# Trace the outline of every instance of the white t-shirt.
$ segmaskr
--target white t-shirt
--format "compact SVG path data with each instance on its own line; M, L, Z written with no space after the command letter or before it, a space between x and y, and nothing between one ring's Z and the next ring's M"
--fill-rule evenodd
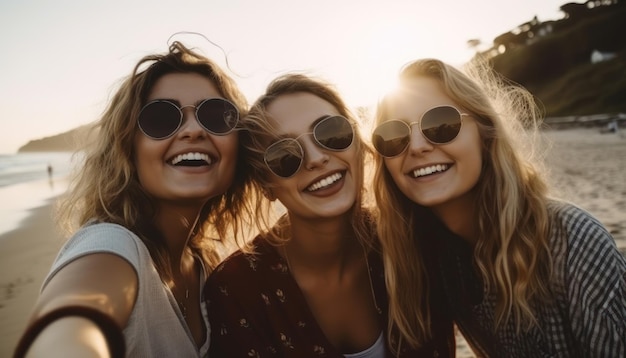
M167 286L162 282L149 253L142 241L133 233L120 225L107 223L98 223L83 227L63 246L43 284L42 289L61 268L80 257L95 253L109 253L117 255L128 261L138 274L138 290L136 302L127 325L123 331L126 343L126 352L128 357L207 357L210 340L210 329L205 301L200 297L202 315L208 331L204 344L198 349L182 315L175 298ZM200 290L202 294L206 278L203 270L201 270Z
M381 333L376 341L372 346L365 350L357 353L349 354L344 354L344 357L349 358L374 358L385 357L386 350L384 340L383 333Z

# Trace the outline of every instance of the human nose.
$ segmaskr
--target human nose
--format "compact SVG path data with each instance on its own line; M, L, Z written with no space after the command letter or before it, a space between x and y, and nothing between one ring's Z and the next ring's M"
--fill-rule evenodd
M305 136L307 137L300 140L304 153L304 166L307 170L311 171L317 168L321 168L329 161L329 157L325 150L318 145L311 136Z
M414 155L418 155L430 151L434 148L433 144L425 138L422 132L419 127L418 123L411 123L410 126L411 129L410 134L410 140L408 146L408 150L409 154Z
M196 117L196 112L194 106L186 106L181 109L182 117L182 124L178 134L180 138L191 138L193 139L206 136L206 132L204 128L200 125L199 121Z

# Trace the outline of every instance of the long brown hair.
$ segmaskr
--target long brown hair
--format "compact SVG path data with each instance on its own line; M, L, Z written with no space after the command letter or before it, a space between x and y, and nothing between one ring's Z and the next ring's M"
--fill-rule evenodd
M536 299L549 299L548 281L552 268L548 245L549 221L546 207L547 191L546 186L531 158L525 158L514 140L537 129L540 116L532 96L522 88L507 83L493 73L484 62L469 63L464 72L437 60L425 59L410 63L400 73L400 83L415 77L427 77L437 80L449 97L476 118L482 145L483 167L475 189L477 201L475 211L481 235L474 250L474 262L482 277L488 291L496 294L495 328L513 319L518 330L531 328L537 321L531 302ZM397 331L411 346L419 346L431 336L429 306L424 294L428 288L422 255L433 254L419 252L415 240L430 240L417 235L417 225L428 225L418 213L424 209L409 200L396 186L381 157L376 155L374 187L380 214L378 229L383 248L386 271L386 280L390 297L390 316L389 333ZM388 119L389 97L379 103L376 121L378 125Z
M118 224L127 228L139 236L146 245L164 281L171 279L169 254L162 237L154 225L155 209L152 198L143 190L138 180L134 159L134 137L138 130L136 119L152 88L161 77L169 73L197 73L209 79L215 86L223 97L234 103L244 116L247 109L247 102L235 83L216 63L189 49L179 42L173 42L166 53L145 56L137 63L131 75L124 80L101 117L94 127L95 142L84 149L84 163L75 174L67 194L60 204L59 213L63 227L71 231L92 221ZM225 193L208 201L201 211L198 221L199 227L195 228L196 235L190 239L189 247L203 258L209 269L215 267L219 260L209 234L222 238L239 231L238 213L244 208L244 196L246 177L243 162L238 160L234 181Z

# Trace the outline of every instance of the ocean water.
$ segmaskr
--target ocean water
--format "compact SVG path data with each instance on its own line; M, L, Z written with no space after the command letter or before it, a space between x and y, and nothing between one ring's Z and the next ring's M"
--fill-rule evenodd
M67 177L78 159L68 152L43 152L35 153L0 154L0 235L17 228L21 221L28 217L28 210L44 205L48 200L61 194L67 189ZM48 170L48 165L52 169L50 174Z

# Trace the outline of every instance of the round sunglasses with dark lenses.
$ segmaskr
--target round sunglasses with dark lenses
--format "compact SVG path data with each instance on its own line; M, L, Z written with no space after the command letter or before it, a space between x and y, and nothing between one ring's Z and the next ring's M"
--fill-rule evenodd
M344 116L332 116L323 119L315 125L312 132L304 133L295 138L288 138L282 139L274 143L267 148L264 155L264 159L267 166L275 175L284 178L288 178L297 173L302 165L304 156L304 151L298 139L305 135L312 134L315 141L321 148L333 151L342 151L348 149L354 141L354 131L350 122Z
M170 101L161 99L152 101L146 104L141 110L138 119L138 123L139 127L144 134L149 137L156 140L162 140L171 136L176 133L182 124L183 120L183 114L182 109L189 107L195 108L195 113L198 123L208 132L215 135L225 135L231 132L237 125L239 118L239 112L236 106L228 100L220 98L210 98L204 100L198 105L188 105L180 107L177 104Z
M399 155L405 151L408 146L411 139L412 126L418 123L421 132L428 141L434 144L445 144L454 140L460 132L462 125L462 117L469 114L461 113L457 108L450 106L439 106L427 110L422 116L419 121L410 123L400 120L389 120L379 125L374 131L372 137L373 144L378 153L385 157L394 157Z

